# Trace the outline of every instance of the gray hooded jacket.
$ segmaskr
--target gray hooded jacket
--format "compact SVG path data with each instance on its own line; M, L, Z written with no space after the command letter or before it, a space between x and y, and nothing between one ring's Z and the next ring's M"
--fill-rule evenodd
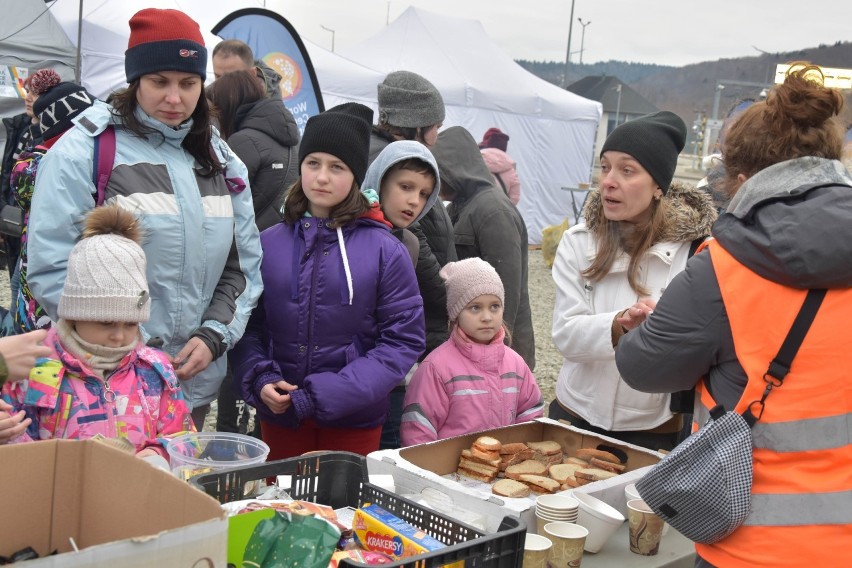
M426 327L426 351L420 356L421 361L430 352L448 338L448 318L446 304L446 291L443 281L439 275L442 265L436 257L418 223L427 215L436 203L443 208L439 201L439 183L440 177L437 162L428 148L419 142L413 141L397 141L389 144L380 152L367 170L363 186L381 193L381 181L389 169L395 164L408 158L417 158L432 166L436 182L432 193L420 214L407 229L394 229L394 233L411 250L407 241L412 238L415 242L417 250L415 267L418 284L423 299Z
M778 163L759 172L744 183L712 230L716 240L741 263L768 280L796 288L840 288L852 286L852 239L848 238L852 217L852 180L840 161L807 157ZM616 352L616 363L623 378L632 388L645 392L672 392L692 388L703 375L708 378L708 388L715 401L730 410L739 401L748 378L736 356L730 324L709 253L703 252L690 259L685 270L670 283L651 316L640 327L621 337Z
M535 345L528 291L528 234L523 218L502 190L497 186L482 157L477 143L468 131L461 127L452 127L441 132L433 151L441 170L442 182L456 195L448 209L454 227L456 247L459 259L478 257L490 263L497 271L504 285L505 293L504 320L511 332L513 349L522 356L532 371L535 366Z

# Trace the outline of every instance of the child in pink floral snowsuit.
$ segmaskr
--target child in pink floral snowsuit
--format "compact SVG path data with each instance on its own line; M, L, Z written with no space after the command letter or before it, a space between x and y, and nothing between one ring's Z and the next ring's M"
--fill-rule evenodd
M138 324L147 320L150 312L145 256L139 244L140 231L136 217L115 205L94 208L88 215L83 237L69 256L67 275L58 309L59 319L43 343L54 351L50 358L39 360L28 380L4 385L2 393L3 401L12 405L9 416L24 411L28 425L25 433L9 442L16 443L56 438L87 439L99 434L109 438L125 438L133 443L139 456L159 455L165 458L164 439L179 432L195 429L172 365L165 354L142 343Z

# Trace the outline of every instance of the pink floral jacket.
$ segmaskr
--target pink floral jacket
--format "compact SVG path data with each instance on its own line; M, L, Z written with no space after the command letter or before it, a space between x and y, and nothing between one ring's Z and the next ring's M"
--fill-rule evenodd
M137 452L149 447L168 458L164 448L165 439L177 433L194 429L190 413L172 366L163 352L141 344L123 358L116 370L102 379L61 346L55 329L51 329L44 343L55 350L51 358L40 359L27 380L5 384L2 391L2 399L13 405L15 413L23 409L32 421L26 432L10 442L15 443L51 439L88 439L98 434L111 438L126 438L134 444Z

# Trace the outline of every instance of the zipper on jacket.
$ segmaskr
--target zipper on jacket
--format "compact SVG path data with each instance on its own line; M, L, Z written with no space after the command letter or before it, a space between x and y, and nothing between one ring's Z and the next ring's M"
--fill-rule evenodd
M109 378L105 376L103 381L102 398L104 402L104 409L107 414L107 420L111 437L117 437L117 429L115 423L115 405L116 395L109 384L111 374Z

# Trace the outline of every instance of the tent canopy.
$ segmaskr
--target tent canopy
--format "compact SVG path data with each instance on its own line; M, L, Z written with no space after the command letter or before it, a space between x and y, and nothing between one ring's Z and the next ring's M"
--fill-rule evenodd
M226 1L196 0L86 0L82 2L83 16L81 51L82 67L81 82L92 94L103 99L113 91L126 85L124 65L124 57L129 37L129 20L138 11L145 8L176 9L184 12L199 23L206 45L210 51L221 40L209 31L227 15L242 8L261 7L260 0L230 0ZM51 4L51 10L67 36L76 44L81 0L75 1L64 1ZM212 58L208 57L208 76L212 79Z
M46 5L42 0L23 0L14 4L14 9L6 11L3 16L4 20L0 34L0 66L8 66L28 69L29 73L44 68L54 68L64 80L73 80L76 55L75 47L68 39ZM9 116L24 112L25 104L23 98L0 97L0 116ZM5 129L0 128L0 142L5 143Z
M490 39L479 21L445 16L410 6L404 13L377 35L354 47L340 51L346 58L386 74L395 70L409 70L424 76L437 87L443 96L447 111L445 126L458 125L465 127L478 140L489 127L498 127L510 136L508 152L517 163L517 169L522 185L522 197L518 207L526 222L531 245L541 243L541 230L548 225L559 224L571 211L571 194L561 187L574 187L590 179L596 130L602 113L600 104L563 90L531 74L518 65Z

